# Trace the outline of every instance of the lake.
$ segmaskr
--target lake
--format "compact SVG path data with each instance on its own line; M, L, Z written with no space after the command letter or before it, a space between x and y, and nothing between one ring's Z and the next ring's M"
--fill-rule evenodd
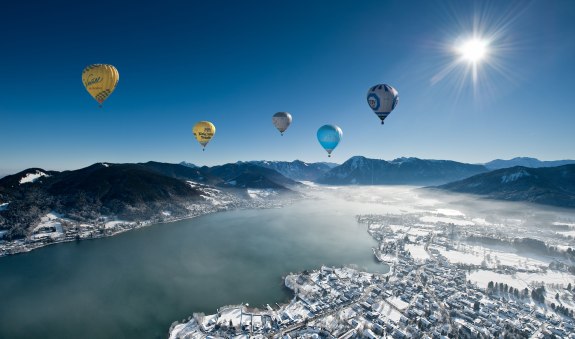
M214 313L219 306L249 302L252 307L289 301L290 293L283 286L282 276L292 272L318 268L322 265L338 266L352 264L371 271L387 272L388 267L375 262L371 249L376 243L356 221L355 214L385 212L382 205L350 202L343 198L328 200L322 198L302 201L283 208L222 212L167 224L154 225L108 238L53 245L23 254L0 258L0 338L166 338L171 323L188 317L194 312Z

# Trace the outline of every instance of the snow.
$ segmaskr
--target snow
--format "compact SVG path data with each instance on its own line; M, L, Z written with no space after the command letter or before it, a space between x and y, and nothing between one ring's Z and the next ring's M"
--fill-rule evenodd
M408 235L417 236L427 236L430 232L429 230L413 229L413 228L407 232Z
M531 175L530 174L523 170L521 170L517 172L509 175L505 175L501 177L501 183L509 183L517 180L522 177L526 177Z
M26 176L20 179L20 184L31 183L35 182L35 181L41 177L49 177L49 175L45 173L38 170L37 169L36 173L27 173Z
M227 184L235 186L237 183L237 181L235 180L230 180L232 181L228 181Z
M248 189L247 192L249 196L253 199L262 199L271 196L275 196L279 194L274 190L272 189Z
M389 319L398 324L402 315L401 313L400 313L389 305L389 304L385 302L381 302L374 305L374 310L380 313L380 315L384 317L385 318Z
M3 211L7 209L9 204L10 203L3 203L1 204L0 205L0 211Z
M56 220L62 216L54 212L51 212L42 217L41 216L41 221L33 230L34 234L29 237L33 240L36 240L48 238L55 238L62 237L64 234L63 228L61 222ZM41 231L45 228L50 229L54 227L55 231L51 232Z
M486 219L482 218L473 218L472 221L477 225L485 226L490 225L492 224L488 222L487 223Z
M558 235L575 237L575 230L573 231L562 231L556 232Z
M230 321L231 320L234 326L238 326L240 323L240 318L244 318L246 317L242 317L242 311L240 307L237 307L233 308L229 308L221 311L217 323L222 324L228 325Z
M467 279L468 279L476 283L481 288L486 288L488 283L491 281L501 283L505 283L510 286L512 286L520 290L530 286L533 283L545 282L545 284L562 284L566 286L570 283L575 283L575 277L572 275L567 273L551 270L546 273L526 273L520 272L513 275L502 274L487 270L477 270L469 274Z
M165 216L171 216L171 212L169 211L162 211L161 214Z
M440 222L448 224L451 223L456 225L465 226L470 226L475 224L471 221L444 217L428 216L424 216L420 218L420 221L430 223L436 223Z
M405 226L397 225L389 225L389 228L395 233L399 233L399 232L403 233L407 232L409 228Z
M440 214L446 216L464 216L466 215L457 210L451 209L437 209L436 208L435 213Z
M64 216L60 214L53 211L49 213L43 218L47 218L48 220L52 220L59 219L63 217Z
M405 302L398 297L394 297L396 296L389 298L386 301L393 305L398 309L403 311L404 310L409 306L409 304Z
M105 163L101 163L103 166L108 168L109 166L109 164Z
M471 253L466 253L454 250L447 251L443 248L436 248L441 254L446 257L448 261L452 263L456 263L476 265L480 265L483 261L483 257L475 255Z
M553 222L553 225L559 226L564 225L571 227L575 227L575 223L561 222Z
M429 254L426 252L423 245L406 244L405 246L405 250L409 251L412 257L416 260L423 260L423 261L430 258Z
M113 228L118 225L121 224L132 224L132 222L123 221L119 220L114 220L116 221L110 221L105 224L105 229L109 229Z
M542 267L547 267L552 260L552 258L530 254L527 256L515 253L515 250L510 248L506 250L495 250L491 248L458 244L455 249L447 250L442 247L433 247L436 249L452 263L468 264L473 265L485 265L485 267L494 268L501 266L508 266L533 270L541 270Z

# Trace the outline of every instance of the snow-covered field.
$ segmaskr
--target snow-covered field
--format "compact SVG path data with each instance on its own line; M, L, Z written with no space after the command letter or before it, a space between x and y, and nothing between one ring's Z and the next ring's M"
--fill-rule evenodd
M568 236L575 237L575 230L571 231L562 231L556 232L557 234L568 237Z
M405 250L409 251L411 255L415 260L419 260L424 261L430 258L429 254L426 252L423 245L407 244L404 246Z
M43 217L41 217L41 221L33 230L34 234L29 237L33 240L44 239L49 237L54 239L63 237L64 233L63 228L61 222L57 220L62 216L54 212L50 212Z
M387 301L398 309L403 311L404 310L409 306L409 304L405 302L398 297L390 297L392 298L388 298Z
M507 284L521 290L526 287L530 287L532 283L539 283L543 282L548 285L553 284L559 284L566 287L569 283L575 286L575 276L567 273L551 270L546 273L525 273L519 272L514 275L502 274L487 270L477 270L472 272L468 275L468 279L478 284L477 285L482 288L486 288L490 281Z
M220 312L220 316L218 319L218 323L228 325L230 321L236 326L240 324L240 318L242 318L242 309L239 307L234 308L226 309Z
M527 269L532 270L539 270L543 267L547 267L554 258L532 255L526 256L515 253L512 248L507 251L501 250L495 250L488 248L479 246L463 245L459 244L455 249L446 250L444 247L432 246L436 249L452 263L460 264L479 265L484 265L488 267L494 268L501 265Z
M398 311L391 307L388 303L382 302L374 305L374 310L378 312L384 317L391 320L396 323L398 323L399 322L402 315Z
M449 262L457 264L481 265L482 261L483 261L483 257L475 254L470 253L466 253L455 250L447 250L442 247L432 247L439 251L441 255L445 256Z

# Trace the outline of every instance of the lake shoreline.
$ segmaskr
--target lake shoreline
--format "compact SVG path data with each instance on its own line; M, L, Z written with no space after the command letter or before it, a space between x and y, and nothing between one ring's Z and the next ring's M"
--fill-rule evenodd
M116 223L115 227L111 230L105 227L98 226L98 221L83 222L73 221L81 225L92 227L94 232L87 236L82 236L80 232L70 236L66 234L62 236L54 238L46 237L47 241L35 241L28 238L9 241L0 241L0 261L4 257L27 253L35 250L53 245L71 242L78 242L86 240L93 240L112 237L131 231L157 225L173 223L198 217L216 213L238 210L281 208L288 205L293 204L295 200L287 199L283 199L276 201L243 201L236 205L219 207L216 205L208 206L204 209L200 209L200 214L197 209L194 212L184 216L170 217L164 214L161 219L153 219L133 221L121 220L112 220L107 223ZM64 222L70 222L70 219L57 217L53 220ZM105 216L101 216L97 219L108 218ZM52 212L47 215L54 214L58 215Z

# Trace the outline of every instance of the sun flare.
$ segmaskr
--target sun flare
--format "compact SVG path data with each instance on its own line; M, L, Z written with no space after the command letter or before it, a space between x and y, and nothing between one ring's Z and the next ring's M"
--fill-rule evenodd
M467 61L471 63L477 63L481 61L481 60L485 58L488 52L488 45L486 41L481 39L473 38L473 39L466 41L461 45L457 49L458 54L459 53L462 59Z

